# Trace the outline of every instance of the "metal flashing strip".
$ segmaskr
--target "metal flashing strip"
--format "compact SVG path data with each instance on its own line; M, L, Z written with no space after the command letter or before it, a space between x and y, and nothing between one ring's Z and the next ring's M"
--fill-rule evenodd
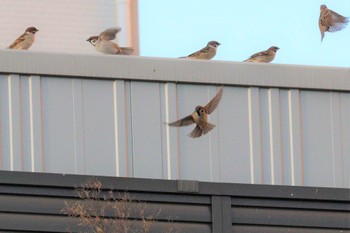
M275 87L291 89L303 89L350 91L350 68L275 64L256 64L228 61L201 61L186 59L141 57L133 56L123 56L79 54L72 54L26 51L22 51L0 50L0 73L49 76L64 77L75 77L91 79L116 79L149 81L170 82L177 82L202 84L247 86L268 87Z

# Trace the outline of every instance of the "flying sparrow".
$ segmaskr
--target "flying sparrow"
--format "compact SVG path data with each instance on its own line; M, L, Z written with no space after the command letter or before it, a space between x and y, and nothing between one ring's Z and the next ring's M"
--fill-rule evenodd
M217 49L218 46L221 45L219 42L215 41L209 41L207 44L207 46L198 51L191 54L185 57L179 57L182 58L201 59L205 59L209 60L213 58L216 55Z
M179 127L183 126L187 126L195 123L197 125L194 129L188 136L193 137L191 138L196 138L206 134L216 126L208 122L208 114L211 114L215 109L218 105L221 99L223 92L223 87L220 87L220 88L216 95L208 104L203 107L201 106L197 106L192 114L185 117L177 121L170 123L167 124L170 126Z
M99 36L92 36L86 40L89 42L94 46L96 50L102 53L108 54L127 55L131 55L134 51L134 49L130 47L119 47L119 45L111 41L112 40L116 38L116 35L120 30L121 32L121 28L117 27L119 28L111 28L101 32Z
M28 27L23 34L14 41L8 48L11 49L15 49L26 50L31 47L35 40L35 33L39 31L37 28L33 27Z
M321 5L320 8L319 27L321 34L321 41L323 40L325 31L326 32L335 32L341 30L346 27L346 26L349 22L348 17L345 17L329 9L328 9L326 5Z
M252 62L267 63L271 62L275 57L277 50L279 50L279 48L275 46L272 46L267 50L256 53L252 55L246 60L243 61L246 62Z

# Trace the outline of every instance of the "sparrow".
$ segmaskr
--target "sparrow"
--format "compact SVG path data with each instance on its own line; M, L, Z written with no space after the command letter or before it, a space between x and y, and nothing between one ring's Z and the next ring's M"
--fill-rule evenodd
M209 60L213 58L216 55L217 49L218 46L221 45L219 42L215 41L209 41L207 44L207 46L198 51L193 53L189 55L184 57L179 57L182 58L200 59L205 59Z
M243 61L246 62L252 62L267 63L271 62L275 57L277 50L279 50L279 48L275 46L273 46L268 49L264 51L259 52L252 55L246 60Z
M220 87L220 88L216 95L208 104L203 107L201 106L197 106L192 114L185 117L181 119L171 123L168 123L169 126L177 127L186 126L193 124L196 124L196 126L192 132L187 136L189 136L193 138L197 138L208 133L210 131L216 126L208 122L208 115L212 113L218 105L221 99L223 92L223 87Z
M323 34L326 32L334 32L339 31L346 27L346 26L349 22L348 17L345 17L329 9L328 9L326 5L321 5L320 8L319 27L321 34L321 43L325 35Z
M116 38L116 34L120 31L121 31L121 28L117 27L118 28L112 28L104 30L106 31L101 32L99 36L92 36L87 39L87 41L93 45L97 51L107 54L126 55L131 55L134 51L134 49L130 47L119 47L119 45L111 41L112 40Z
M37 28L33 27L28 27L23 34L14 41L8 48L9 49L16 49L25 50L29 49L34 42L35 40L35 33L39 31Z

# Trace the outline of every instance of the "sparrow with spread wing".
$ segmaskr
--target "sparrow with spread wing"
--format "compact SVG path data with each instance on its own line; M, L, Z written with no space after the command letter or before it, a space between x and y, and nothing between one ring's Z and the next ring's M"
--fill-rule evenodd
M341 30L347 26L348 22L349 22L348 17L345 17L329 9L328 9L326 5L321 5L320 8L319 27L321 34L321 42L322 42L325 32L335 32Z
M267 63L271 62L275 57L277 50L279 50L279 48L275 46L272 46L267 50L256 53L252 55L246 60L243 61L246 62L252 62Z
M39 31L37 28L33 27L28 27L23 34L14 41L8 48L9 49L16 49L25 50L29 49L34 42L35 40L35 33Z
M121 47L117 44L111 41L112 40L116 38L116 34L120 31L121 31L121 28L117 27L118 28L112 28L104 30L106 31L101 32L99 36L92 36L86 40L89 42L94 46L96 50L102 53L108 54L125 55L131 55L134 51L134 49L130 47Z
M184 57L179 57L182 58L200 59L205 59L209 60L213 58L216 55L217 49L218 46L221 45L219 42L215 41L209 41L207 44L207 46L198 51L193 53L189 55Z
M189 134L190 137L195 138L199 137L206 134L216 126L208 122L208 115L212 113L218 105L220 101L223 94L223 87L220 87L220 88L216 95L208 104L203 107L201 106L197 106L192 114L185 117L177 121L167 124L170 126L176 127L187 126L192 124L196 124L196 126L193 131Z

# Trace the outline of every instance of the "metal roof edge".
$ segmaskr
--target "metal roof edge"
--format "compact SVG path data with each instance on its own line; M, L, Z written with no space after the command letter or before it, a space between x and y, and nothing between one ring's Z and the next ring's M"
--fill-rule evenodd
M333 90L350 92L350 68L342 67L331 67L273 64L262 64L226 61L181 59L175 58L162 58L130 56L108 55L98 54L94 55L88 54L77 54L5 50L0 50L0 73L31 75L73 77L93 79L113 79L136 80L166 82L177 82L203 84L223 85L252 86L273 88L273 87L293 89L312 89L332 91Z

